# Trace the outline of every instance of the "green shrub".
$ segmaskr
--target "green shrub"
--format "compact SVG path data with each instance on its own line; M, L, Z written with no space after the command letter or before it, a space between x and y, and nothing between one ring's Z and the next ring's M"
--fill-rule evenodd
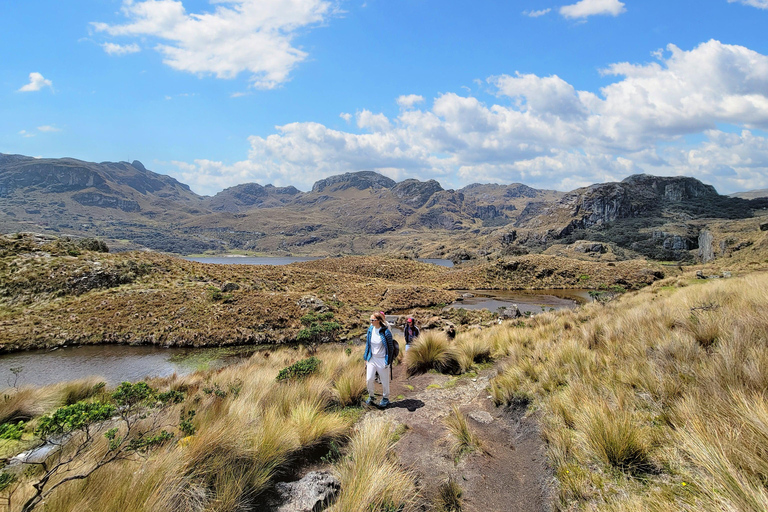
M25 424L23 421L19 421L19 422L15 424L11 423L5 423L0 426L0 439L9 440L20 440L22 436L24 430Z
M332 321L334 315L331 311L319 314L309 313L301 318L301 323L306 327L299 331L296 338L298 342L306 344L314 344L331 342L335 340L338 332L342 328L338 322Z
M321 362L320 360L313 356L297 362L281 370L278 374L276 378L277 381L288 380L295 380L302 379L316 372Z

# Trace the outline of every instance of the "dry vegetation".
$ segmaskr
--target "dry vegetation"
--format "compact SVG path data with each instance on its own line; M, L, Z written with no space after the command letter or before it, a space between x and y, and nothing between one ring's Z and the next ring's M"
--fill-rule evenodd
M375 257L345 257L281 266L220 265L202 264L155 253L103 253L86 250L69 241L57 240L38 245L28 236L0 237L0 352L72 344L114 343L174 346L207 346L249 344L271 344L295 341L304 315L313 310L313 304L301 303L307 295L323 301L342 328L341 336L359 335L368 325L364 322L370 310L403 311L438 309L456 298L455 289L498 288L597 287L619 284L626 287L641 287L663 275L653 265L641 260L610 264L572 261L545 256L527 256L513 260L497 260L462 268L450 269L406 259Z
M768 319L764 312L768 302L768 274L754 274L739 279L708 281L679 279L659 283L607 305L592 304L578 311L542 314L524 328L499 328L493 335L496 347L507 353L506 368L493 382L492 393L498 404L531 403L540 415L550 458L559 483L558 507L563 510L765 510L768 506L768 466L765 462L768 418Z
M555 507L559 510L644 511L689 510L768 510L768 315L768 274L745 271L766 264L762 258L738 262L744 274L730 279L694 279L692 273L660 281L606 303L592 303L576 310L553 312L483 330L460 332L455 341L428 330L403 358L410 374L428 371L464 373L499 363L499 374L491 381L490 394L499 406L526 406L540 421L557 488ZM46 502L45 510L240 511L265 493L275 480L307 464L317 463L333 442L343 445L344 456L333 465L343 487L331 511L420 510L425 500L412 475L400 468L390 451L399 434L393 425L365 416L359 405L365 389L360 346L347 351L333 344L319 348L320 371L305 378L276 382L277 372L307 356L303 350L286 348L257 354L244 363L218 371L152 382L162 390L182 391L185 401L163 412L166 423L178 425L184 411L194 410L194 436L175 431L175 439L144 457L105 467L84 481L66 484ZM317 263L279 268L231 270L186 263L156 255L130 256L155 265L153 271L120 288L115 297L128 297L147 289L171 299L170 288L202 290L179 270L212 281L281 283L287 288L274 296L299 297L295 282L318 274ZM3 447L6 456L29 445L36 418L64 404L104 397L96 380L37 389L7 390L0 408L0 424L30 419L24 439ZM388 276L388 265L404 264L413 278L422 269L436 281L443 271L409 261L369 259L351 259L362 282L388 287L377 275ZM471 449L482 450L483 441L474 434L459 410L449 420L456 456ZM339 288L339 278L321 285L341 301L353 292ZM487 275L510 262L466 269L462 275ZM446 493L444 510L453 510L460 501L460 488ZM30 490L24 483L15 490L13 503L21 503ZM82 296L66 296L58 298L73 311ZM147 276L164 276L170 286L162 288ZM19 317L13 308L0 317L0 323ZM64 306L55 301L42 306L24 306L32 310ZM106 449L106 442L92 446L93 456ZM82 256L68 256L75 265L87 260ZM177 307L200 307L193 299ZM239 307L245 307L246 298L237 297ZM110 294L111 288L94 293Z
M382 505L394 506L396 510L411 510L417 498L413 479L399 467L390 454L390 445L395 440L393 426L385 422L365 421L352 428L362 411L358 406L364 386L360 349L348 355L336 347L323 347L315 354L322 362L317 371L301 379L275 380L279 370L307 356L302 351L290 349L258 354L246 362L215 372L153 381L162 390L175 390L184 393L184 402L162 412L166 424L177 424L184 411L194 410L194 435L179 430L175 439L145 456L107 466L80 482L71 482L58 489L45 503L46 511L96 510L103 511L231 511L247 509L279 478L327 453L331 442L348 445L346 455L336 468L343 487L334 510L360 510L361 503L379 510ZM2 411L5 417L36 416L64 403L64 390L60 387L35 390L9 390ZM13 492L13 502L20 506L32 490L23 483ZM94 445L85 457L95 459L107 449L106 440Z

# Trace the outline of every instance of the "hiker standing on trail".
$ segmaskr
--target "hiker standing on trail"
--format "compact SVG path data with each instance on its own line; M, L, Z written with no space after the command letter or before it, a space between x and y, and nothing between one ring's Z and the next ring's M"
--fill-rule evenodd
M419 336L420 332L419 328L416 325L414 318L408 317L406 321L406 325L404 329L404 336L406 345L405 348L406 352L410 349L411 343Z
M366 401L366 405L374 405L374 394L375 378L378 373L383 388L382 399L378 406L385 409L389 404L390 380L389 366L394 352L394 342L392 334L382 312L377 312L371 315L364 356L366 363L366 370L367 388L369 397Z

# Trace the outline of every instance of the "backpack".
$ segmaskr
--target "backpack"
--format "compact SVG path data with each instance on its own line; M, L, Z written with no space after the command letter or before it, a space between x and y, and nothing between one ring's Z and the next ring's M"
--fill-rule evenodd
M390 364L395 361L398 357L400 352L400 348L399 343L393 336L393 350L391 359Z
M400 348L399 343L394 337L392 337L393 345L393 350L391 355L389 367L390 367L390 381L393 377L393 368L394 364L398 357L400 352Z

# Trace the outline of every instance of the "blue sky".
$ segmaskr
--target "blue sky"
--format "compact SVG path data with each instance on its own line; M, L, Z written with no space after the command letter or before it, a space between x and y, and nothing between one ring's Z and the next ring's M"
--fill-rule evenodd
M566 0L560 4L544 0L475 1L433 0L100 0L12 0L0 4L0 152L99 161L140 160L151 170L173 176L205 195L243 182L294 186L307 191L316 179L348 171L373 170L397 179L436 179L445 187L457 188L473 182L524 183L535 187L568 190L591 183L618 180L635 173L694 176L726 193L768 186L768 0Z

